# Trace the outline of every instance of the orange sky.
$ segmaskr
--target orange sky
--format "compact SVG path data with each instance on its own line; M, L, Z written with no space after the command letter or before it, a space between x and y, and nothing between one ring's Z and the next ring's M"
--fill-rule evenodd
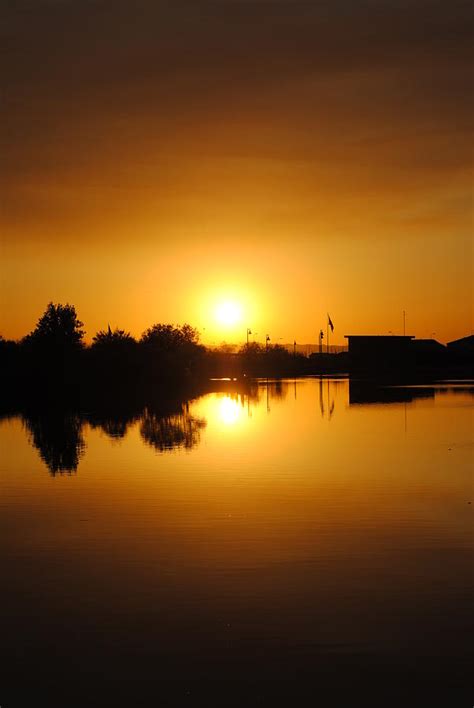
M472 193L470 49L471 23L468 4L457 0L449 4L426 0L316 3L237 0L115 3L39 0L33 4L20 0L3 8L3 43L6 54L1 137L2 167L0 333L14 339L30 331L49 300L74 303L90 337L101 327L119 325L137 335L155 321L188 322L200 328L205 342L244 341L246 326L277 341L314 342L329 310L335 325L333 343L342 343L344 334L402 332L402 309L407 311L407 333L446 341L472 332ZM216 326L215 305L222 300L236 300L244 310L241 322L234 329Z

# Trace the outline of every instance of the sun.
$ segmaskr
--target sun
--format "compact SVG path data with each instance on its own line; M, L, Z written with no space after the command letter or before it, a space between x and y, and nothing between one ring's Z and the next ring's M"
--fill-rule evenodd
M228 327L232 327L241 321L242 317L242 308L236 301L225 301L218 304L215 311L216 320L221 326Z

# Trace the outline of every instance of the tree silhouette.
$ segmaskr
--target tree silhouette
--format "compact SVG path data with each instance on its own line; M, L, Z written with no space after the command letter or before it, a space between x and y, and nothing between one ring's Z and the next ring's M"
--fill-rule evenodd
M246 373L257 376L272 375L286 375L295 371L298 366L303 370L305 359L301 356L296 357L292 354L283 346L279 344L269 344L267 343L265 347L256 342L249 342L241 347L239 353Z
M74 306L67 304L63 305L50 302L47 307L44 313L40 318L34 330L26 337L24 341L29 344L50 349L71 349L71 350L80 348L85 333L83 329L83 323L79 320Z
M257 342L248 342L241 347L238 354L248 357L255 357L265 352L265 348Z
M140 340L140 349L143 356L142 361L147 371L153 375L163 379L164 374L168 380L188 376L195 368L205 352L205 348L199 344L199 331L187 323L180 327L167 324L155 324L144 332Z
M188 324L185 324L181 327L168 324L155 324L144 332L140 340L142 344L164 351L167 351L198 346L199 342L199 331Z

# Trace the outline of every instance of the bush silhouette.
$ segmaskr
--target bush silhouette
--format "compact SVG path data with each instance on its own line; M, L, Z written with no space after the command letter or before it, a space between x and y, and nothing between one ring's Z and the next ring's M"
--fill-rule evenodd
M100 330L93 338L93 342L87 354L89 365L87 369L89 380L97 381L97 385L101 388L105 387L123 392L127 386L133 386L136 381L138 367L137 352L138 344L132 335L124 330L116 328L112 331L109 325L107 330Z
M92 349L102 349L112 351L128 351L136 346L136 341L132 335L124 330L116 328L112 331L109 325L107 330L99 330L93 338Z

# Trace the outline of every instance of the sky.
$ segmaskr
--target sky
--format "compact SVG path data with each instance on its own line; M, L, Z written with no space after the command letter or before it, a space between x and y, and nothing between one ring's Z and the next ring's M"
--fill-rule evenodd
M407 333L447 341L472 333L473 292L472 109L472 11L468 2L427 0L329 1L265 0L3 0L1 12L2 102L0 139L1 235L0 334L17 339L32 329L49 301L74 303L90 339L98 329L118 326L138 335L154 322L190 323L198 328L205 343L245 341L248 326L257 340L315 342L329 312L335 327L331 342L344 343L344 334L402 334L404 309ZM218 317L224 303L232 303L239 316L226 324Z

